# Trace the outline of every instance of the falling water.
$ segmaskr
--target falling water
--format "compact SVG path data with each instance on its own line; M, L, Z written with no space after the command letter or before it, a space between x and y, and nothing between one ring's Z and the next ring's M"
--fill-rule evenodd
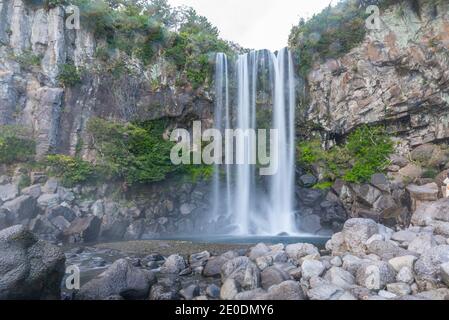
M265 234L274 235L285 232L294 235L297 231L294 220L294 183L295 133L294 129L295 117L295 82L291 52L283 48L277 55L263 51L255 51L239 56L235 64L236 88L230 93L228 58L223 54L217 54L215 83L216 87L216 99L215 122L216 128L222 130L231 128L244 130L251 129L257 129L257 98L259 93L271 96L272 128L278 130L279 139L278 144L279 168L276 174L267 179L269 183L265 186L261 186L261 180L257 176L258 172L255 165L250 161L254 155L256 140L246 138L244 143L236 143L236 149L225 152L235 152L234 165L225 165L223 178L219 171L224 169L216 166L214 177L214 192L213 201L215 214L229 216L238 229L234 232L243 235L260 235ZM267 89L259 84L261 75L268 71L270 84ZM240 159L237 155L243 155L245 159Z

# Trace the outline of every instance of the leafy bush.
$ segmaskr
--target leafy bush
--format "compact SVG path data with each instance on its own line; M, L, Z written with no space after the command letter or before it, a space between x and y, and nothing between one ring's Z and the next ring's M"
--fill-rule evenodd
M170 152L173 145L171 142L163 140L162 136L163 126L159 123L149 122L138 125L134 124L122 124L113 122L109 122L98 118L92 118L88 124L88 130L92 137L94 143L93 147L98 151L99 159L99 168L104 176L113 179L121 179L130 185L137 183L146 183L164 180L168 175L179 170L179 167L172 165L170 158Z
M33 66L39 66L41 63L42 57L43 56L34 54L32 51L26 50L28 51L25 51L19 55L13 57L20 65L23 68L27 69L32 67Z
M313 16L310 20L306 21L302 18L298 26L293 27L289 39L289 45L293 49L299 60L299 70L302 75L306 76L315 62L320 62L325 59L340 57L362 42L366 33L365 20L367 16L365 12L366 7L360 5L355 1L342 1L333 7L329 6L320 13Z
M84 161L82 159L65 155L58 154L56 155L50 155L46 157L46 163L49 167L50 174L54 175L60 178L62 183L67 187L71 187L77 184L85 183L91 180L94 176L95 172L95 168L90 162Z
M11 164L17 162L25 162L33 159L35 155L35 151L36 145L34 141L30 136L30 134L23 129L13 126L0 126L0 163L7 164Z
M80 83L81 83L81 75L78 69L74 64L69 62L60 66L60 70L59 74L57 78L61 85L67 88L68 87L72 87Z
M326 171L325 179L333 181L339 177L348 182L361 183L369 181L372 175L378 172L382 172L388 164L388 157L393 151L393 144L390 138L381 127L370 127L365 125L360 127L348 136L346 143L340 146L336 146L327 151L323 150L318 140L300 143L298 147L299 161L302 165L321 165Z

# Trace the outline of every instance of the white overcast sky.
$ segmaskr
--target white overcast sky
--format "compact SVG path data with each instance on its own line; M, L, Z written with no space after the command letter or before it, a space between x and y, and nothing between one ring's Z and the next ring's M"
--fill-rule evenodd
M287 45L288 37L292 26L297 24L300 17L309 18L315 13L319 12L331 3L334 4L337 0L223 0L168 0L172 6L186 5L192 7L200 14L207 17L210 22L217 26L220 31L222 38L235 42L246 48L257 49L264 49L277 50Z

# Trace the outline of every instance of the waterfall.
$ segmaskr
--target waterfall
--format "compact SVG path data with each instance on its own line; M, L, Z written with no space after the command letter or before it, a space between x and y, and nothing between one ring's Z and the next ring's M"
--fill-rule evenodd
M226 144L226 163L222 166L216 165L213 180L213 211L216 216L222 215L230 218L235 227L234 233L242 235L274 235L286 232L290 234L297 233L294 216L295 137L295 81L292 54L286 49L281 49L277 55L267 51L255 51L237 56L234 69L236 88L231 89L229 80L231 71L231 67L225 54L219 53L216 58L215 87L215 127L224 133L225 129L238 129L248 133L244 139L244 143L234 142L232 149ZM277 173L267 179L260 179L255 166L257 125L258 103L257 99L259 95L268 97L269 109L272 115L271 128L278 131L278 143L279 167ZM269 86L262 85L260 79L268 73ZM254 129L255 135L251 135L249 129ZM232 157L233 165L228 162ZM230 158L230 152L235 153Z

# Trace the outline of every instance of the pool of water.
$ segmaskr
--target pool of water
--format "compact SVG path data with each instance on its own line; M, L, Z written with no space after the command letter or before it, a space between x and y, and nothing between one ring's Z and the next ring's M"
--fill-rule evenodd
M155 240L170 241L185 241L195 243L229 244L255 244L259 243L274 244L283 243L283 244L306 243L310 243L322 248L330 238L326 236L302 235L300 236L241 236L219 235L213 236L207 235L209 236L190 236L168 237L162 237Z

